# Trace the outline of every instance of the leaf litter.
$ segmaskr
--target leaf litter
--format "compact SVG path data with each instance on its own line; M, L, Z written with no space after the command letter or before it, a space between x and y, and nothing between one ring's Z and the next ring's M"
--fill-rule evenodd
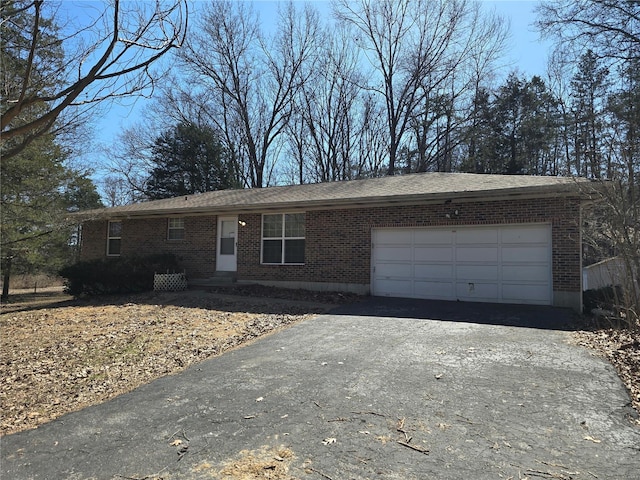
M163 376L178 373L193 364L216 355L278 329L309 318L325 309L308 304L269 299L223 298L204 292L189 291L181 293L156 293L78 300L67 300L58 304L17 308L15 304L4 305L0 319L2 334L0 346L0 407L3 413L0 423L0 436L33 428L73 411L105 401Z
M578 344L593 350L599 355L607 359L615 368L631 397L631 403L637 414L640 414L640 324L634 329L619 329L594 327L588 330L581 330L573 333L573 339ZM640 426L640 415L636 415L632 422Z

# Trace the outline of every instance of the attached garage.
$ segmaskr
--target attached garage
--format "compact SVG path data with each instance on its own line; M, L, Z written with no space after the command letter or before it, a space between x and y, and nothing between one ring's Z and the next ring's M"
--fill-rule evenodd
M552 240L550 224L521 224L515 225L454 227L442 228L382 228L372 230L372 255L371 290L373 295L414 298L505 303L539 304L552 305Z

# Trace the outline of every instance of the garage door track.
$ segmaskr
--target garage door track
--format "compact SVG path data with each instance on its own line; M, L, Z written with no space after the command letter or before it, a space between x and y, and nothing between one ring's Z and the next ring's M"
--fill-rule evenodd
M1 479L165 479L252 478L328 480L359 479L515 479L532 478L579 479L632 479L640 472L640 430L630 422L629 396L610 364L571 342L567 312L549 308L370 299L365 303L336 310L197 365L180 374L163 378L109 402L65 416L38 429L2 437Z

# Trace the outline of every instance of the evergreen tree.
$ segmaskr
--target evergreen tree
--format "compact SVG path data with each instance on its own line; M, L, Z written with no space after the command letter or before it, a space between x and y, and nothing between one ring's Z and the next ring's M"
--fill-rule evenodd
M574 118L573 154L575 173L579 175L598 179L602 178L603 169L602 160L602 150L600 142L603 132L604 124L603 120L606 97L609 84L607 79L609 72L607 68L600 65L597 56L592 50L588 50L580 59L576 73L571 81L572 93L572 110Z
M46 128L51 132L40 131L34 135L27 131L15 135L22 127L40 119L48 112L46 102L33 100L47 97L64 83L64 55L59 30L53 19L42 13L43 1L28 3L17 1L2 0L0 4L1 21L0 76L3 92L0 98L0 108L2 112L2 160L0 168L0 251L3 275L3 298L7 296L11 272L26 273L44 272L53 273L71 258L69 238L73 230L66 217L69 211L83 207L96 207L101 205L95 187L86 176L67 167L65 163L69 153L59 142L54 121Z
M11 272L20 273L56 273L60 267L72 260L74 246L69 239L77 234L67 217L69 212L85 208L96 208L102 205L92 181L82 173L74 171L65 166L67 154L50 134L34 140L18 154L6 159L2 162L0 174L0 224L2 267L4 280L3 297L7 297Z
M159 199L238 187L239 183L228 159L227 153L215 134L214 130L206 126L199 126L192 123L180 123L174 128L165 132L156 139L152 152L152 160L156 166L152 171L147 186L147 196L151 199Z
M539 76L534 76L525 86L522 102L523 110L523 118L519 132L520 146L519 154L520 162L523 166L523 173L531 175L543 175L558 174L555 170L556 140L559 134L559 103L548 89L544 81Z
M610 157L613 161L608 165L607 172L608 178L619 178L627 182L631 191L638 195L637 189L640 185L640 55L623 64L620 76L620 86L618 90L610 95L607 102L607 109L611 115L610 126L612 130L614 152Z
M495 154L497 149L495 132L496 130L496 123L493 113L493 105L491 97L491 92L485 88L479 88L475 94L471 108L470 122L463 133L464 139L463 143L466 145L467 155L461 166L461 171L472 173L494 173L495 167Z

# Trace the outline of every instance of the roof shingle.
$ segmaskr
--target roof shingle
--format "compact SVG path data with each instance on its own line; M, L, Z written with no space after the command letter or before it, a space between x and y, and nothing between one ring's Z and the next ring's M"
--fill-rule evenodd
M250 189L224 190L138 203L124 206L81 212L81 216L85 218L142 216L183 213L213 213L259 211L292 208L325 208L354 205L369 205L436 200L440 198L465 198L522 195L566 194L577 191L578 184L587 181L579 178L457 173L420 173L415 174L358 180Z

